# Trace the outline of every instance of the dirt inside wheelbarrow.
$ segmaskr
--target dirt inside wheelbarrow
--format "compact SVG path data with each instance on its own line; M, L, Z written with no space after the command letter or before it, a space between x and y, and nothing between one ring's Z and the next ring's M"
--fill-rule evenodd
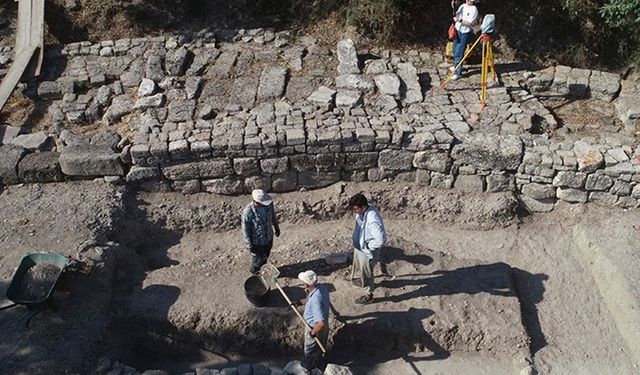
M332 186L322 190L273 195L281 220L282 235L276 239L269 261L280 268L280 283L293 300L301 298L297 272L312 268L331 292L329 359L368 374L461 373L513 374L532 367L539 373L635 373L638 365L628 331L618 329L620 306L610 304L609 295L628 302L627 286L610 275L637 275L640 259L635 251L639 235L632 227L640 221L639 212L565 205L546 215L518 216L513 197L491 194L463 195L454 191L431 190L409 184L378 183ZM255 307L245 298L243 285L249 274L250 256L242 244L238 215L251 198L139 192L97 183L84 183L14 186L0 193L0 212L4 212L0 235L0 298L4 295L15 266L25 254L46 248L66 256L80 257L83 266L65 270L53 295L59 311L47 311L36 317L28 329L18 323L22 307L7 310L0 337L0 373L93 373L100 357L110 357L140 370L161 369L177 374L258 362L275 368L302 356L302 328L279 293L271 293L265 307ZM353 216L343 206L349 195L362 190L380 207L390 239L385 258L388 276L376 269L375 303L362 307L352 302L364 292L350 283L350 263L326 264L332 253L349 253ZM615 246L599 248L594 234L603 239L616 239ZM602 265L621 268L604 273L591 270Z
M56 283L61 269L57 266L52 264L37 264L28 269L22 277L16 282L16 288L15 299L19 301L37 302L46 298L50 292L52 287Z

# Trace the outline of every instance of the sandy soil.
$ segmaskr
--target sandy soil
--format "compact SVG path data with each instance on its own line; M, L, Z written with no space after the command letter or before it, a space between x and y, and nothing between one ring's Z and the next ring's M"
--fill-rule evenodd
M541 374L617 374L638 372L637 306L640 275L638 252L640 214L636 211L562 205L549 214L517 218L511 198L503 195L463 196L452 191L434 191L390 184L349 184L308 192L298 192L274 196L282 221L282 236L276 240L271 261L282 269L282 282L293 298L303 296L293 275L305 268L315 268L332 290L332 361L351 365L361 373L386 374L460 373L515 374L531 365ZM54 296L59 312L47 310L34 317L29 327L24 326L27 310L21 306L5 310L0 317L0 373L83 373L94 367L99 357L110 356L142 369L163 368L178 374L200 366L221 367L245 361L279 366L301 355L301 331L296 320L277 293L271 292L268 308L255 308L244 298L242 284L247 276L248 256L241 246L238 216L248 197L220 197L212 195L140 194L102 183L86 183L14 186L0 193L0 307L10 303L3 296L21 256L34 251L53 250L79 260L66 270ZM353 218L342 208L347 196L363 189L381 208L390 237L387 277L378 277L377 303L361 308L351 302L362 292L348 282L349 264L328 267L323 260L326 254L347 251Z

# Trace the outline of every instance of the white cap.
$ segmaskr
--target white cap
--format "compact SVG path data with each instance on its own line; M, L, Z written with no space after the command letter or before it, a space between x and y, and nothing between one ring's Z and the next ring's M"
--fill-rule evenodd
M272 203L272 199L270 195L264 192L266 191L260 189L256 189L252 191L252 199L257 202L263 205L271 205Z
M299 273L298 278L300 280L306 284L307 285L315 285L317 281L317 276L315 272L311 270L308 270L303 272Z

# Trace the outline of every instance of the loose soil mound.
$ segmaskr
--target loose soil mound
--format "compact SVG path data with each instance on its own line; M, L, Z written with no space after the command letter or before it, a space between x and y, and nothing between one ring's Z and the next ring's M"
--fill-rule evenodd
M52 264L37 264L30 268L29 268L16 284L16 290L15 299L19 301L25 301L34 302L43 300L48 296L60 273L60 268Z

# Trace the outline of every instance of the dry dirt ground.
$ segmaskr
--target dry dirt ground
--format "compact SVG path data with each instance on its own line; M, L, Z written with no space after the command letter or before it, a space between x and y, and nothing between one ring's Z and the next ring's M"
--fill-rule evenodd
M640 232L633 227L640 223L640 212L589 206L560 205L550 215L516 215L517 201L508 194L461 195L453 191L423 189L417 186L381 183L336 185L320 190L275 195L275 200L282 223L282 236L276 240L270 261L282 271L280 281L293 299L303 297L295 276L301 269L314 268L330 289L332 302L330 361L349 365L362 374L516 374L532 365L540 374L627 374L640 372L640 333L636 325L640 317ZM248 276L248 255L242 247L238 216L249 197L141 193L99 182L14 186L0 193L0 307L11 303L3 296L23 255L36 251L54 251L75 259L60 279L53 296L58 311L46 310L34 317L27 328L28 311L23 305L0 312L0 374L88 373L103 355L115 358L139 369L165 369L179 374L198 367L219 368L243 362L258 362L275 367L301 356L302 329L277 292L272 290L267 307L256 308L244 298L243 283ZM380 207L391 241L385 255L389 275L377 277L376 303L360 308L352 302L362 291L349 283L350 264L327 266L325 255L348 251L353 217L343 208L349 195L362 190Z

